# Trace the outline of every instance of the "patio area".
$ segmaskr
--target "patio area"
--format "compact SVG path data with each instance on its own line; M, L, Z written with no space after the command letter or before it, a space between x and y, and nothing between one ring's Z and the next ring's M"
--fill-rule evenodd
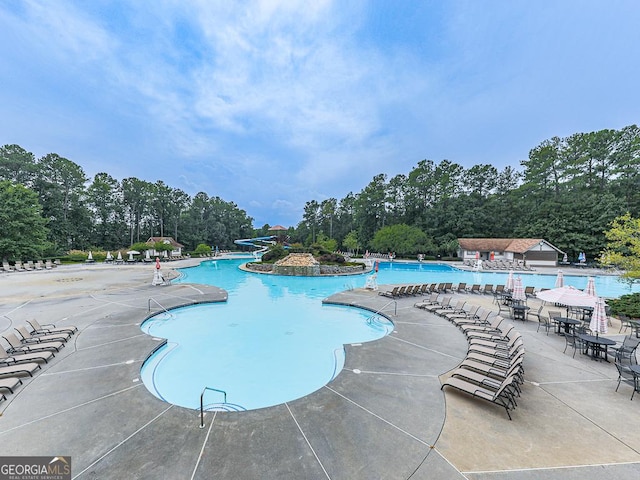
M3 298L0 307L0 331L10 330L32 318L59 326L76 325L80 330L54 360L0 405L0 439L4 455L71 455L73 478L366 479L597 479L609 476L624 480L637 478L640 467L640 399L630 400L632 387L623 384L616 393L617 373L614 365L566 351L564 337L537 330L537 321L514 322L525 339L525 383L511 422L502 408L451 390L440 391L440 380L464 358L467 344L464 335L446 320L413 307L419 297L400 298L383 312L395 323L395 332L376 342L346 346L346 366L334 381L307 397L270 408L241 413L207 413L201 429L199 412L166 404L149 393L140 380L140 365L161 340L144 335L138 326L152 311L195 303L226 300L226 292L215 287L192 285L151 286L153 266L125 266L83 265L47 271L0 276ZM355 305L376 311L390 300L364 288L334 294L328 302ZM497 311L492 296L463 294L455 296ZM622 340L615 322L607 337ZM190 261L180 261L175 266L188 266Z

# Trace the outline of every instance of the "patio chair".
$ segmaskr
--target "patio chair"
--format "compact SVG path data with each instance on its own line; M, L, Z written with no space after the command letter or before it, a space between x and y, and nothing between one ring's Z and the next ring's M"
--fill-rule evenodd
M76 326L58 327L53 324L41 324L35 319L27 320L27 323L32 327L33 331L32 333L41 334L64 332L74 333L78 330Z
M542 311L544 307L545 306L541 305L540 306L537 311L529 310L528 310L526 314L527 320L531 317L535 317L539 322L542 315Z
M6 332L1 335L10 346L8 352L10 354L25 352L31 352L50 351L54 350L57 352L66 345L62 342L57 341L55 342L48 342L24 344L18 338L15 334Z
M480 305L472 305L469 309L462 312L448 312L443 316L456 325L463 323L468 322L474 323L477 318L477 313L480 308Z
M6 366L0 367L0 376L13 376L22 374L26 374L32 377L35 371L41 368L39 364L31 362L33 363L27 363L16 365Z
M461 367L455 370L452 376L476 383L479 385L486 385L490 388L498 388L506 378L512 375L514 376L515 384L514 382L515 390L519 396L520 392L520 385L523 383L524 379L520 371L521 369L522 357L518 361L511 365L507 371L506 369L506 375L502 377L495 377L488 373L481 372L471 369Z
M17 377L6 377L8 378L4 378L0 379L0 389L8 390L9 392L13 394L16 387L22 384L22 380Z
M419 291L420 286L418 285L410 285L406 287L404 294L406 296L413 296L417 293L413 293L416 291L417 288Z
M490 323L460 325L460 329L468 336L473 332L477 332L499 334L503 334L501 327L504 320L500 315L496 315Z
M454 291L458 293L467 293L467 286L465 282L461 282L454 288L452 288L452 291Z
M583 341L573 333L568 333L564 335L565 341L565 349L563 350L563 354L570 345L573 349L573 353L572 357L575 358L575 354L577 349L584 351L585 346L585 342Z
M397 296L398 296L398 292L400 288L399 286L395 286L392 290L388 291L383 291L379 292L379 295L385 296L389 297L394 298Z
M480 362L474 360L466 359L461 363L458 370L464 369L478 372L488 376L502 380L506 379L510 374L515 373L519 383L523 384L524 378L524 366L523 368L524 355L518 357L512 362L504 366L504 368L497 365L490 365Z
M489 294L493 295L493 284L485 284L484 288L482 291L483 294Z
M471 361L479 362L488 366L504 369L508 369L518 359L524 357L525 352L524 348L519 348L515 353L508 358L499 358L494 355L486 355L481 353L469 352L465 357L464 362Z
M414 304L414 307L420 308L424 308L426 306L435 305L439 304L438 301L439 294L437 293L431 293L428 300L421 301Z
M636 391L640 391L640 384L638 376L631 368L627 365L622 364L615 360L615 365L618 371L618 383L615 391L617 392L621 383L623 382L632 385L633 389L631 400L633 400L634 395Z
M439 303L427 307L431 307L433 308L426 308L431 312L444 317L447 318L447 315L461 314L460 315L467 313L464 309L465 301L461 300L457 300L455 304L451 304L449 300L448 304L443 305ZM443 302L445 300L443 297Z
M406 295L407 286L405 285L399 287L396 293L396 297L400 297Z
M628 316L621 314L620 313L619 318L621 323L619 331L620 334L624 328L625 332L628 328L632 328L632 325Z
M496 331L501 323L504 319L500 316L496 316L490 323L489 318L493 312L486 310L482 310L477 316L477 317L473 322L463 323L458 324L458 327L465 333L473 330L480 331Z
M442 308L430 309L431 312L436 314L440 316L444 316L447 313L454 311L460 312L464 311L463 309L465 302L458 300L455 305L451 305L450 300L446 305L442 305Z
M468 352L480 353L491 356L502 357L506 356L508 354L509 357L519 349L523 344L522 337L515 337L506 344L504 344L493 342L488 346L476 343L470 343Z
M503 298L505 293L505 285L497 285L493 291L493 298L494 296L493 302L499 304Z
M13 328L22 338L22 343L40 343L48 341L56 341L67 342L71 335L70 333L66 332L61 332L50 334L33 334L27 330L25 326L21 326Z
M452 377L444 381L441 387L441 390L448 386L471 395L501 406L506 410L509 420L511 420L510 410L515 409L515 400L513 397L513 384L515 380L515 376L511 375L501 383L499 389L493 390L459 378Z
M481 293L480 289L481 285L479 284L473 284L468 291L470 293Z
M616 361L626 364L637 364L636 352L640 343L640 339L630 335L624 338L622 344L616 346L610 347L611 354L615 357Z
M445 296L438 304L430 305L424 305L423 309L428 311L433 312L437 310L447 310L451 308L450 305L449 307L452 297L450 296Z
M476 345L493 346L496 348L505 348L505 345L509 342L516 336L521 336L515 329L514 325L508 324L502 328L502 324L496 331L469 331L467 337L470 345Z
M30 353L17 352L12 354L11 356L2 348L0 351L0 366L5 366L13 364L27 363L40 361L47 364L49 360L55 356L53 352L45 351Z
M536 315L538 318L538 326L536 331L538 333L541 326L546 329L546 333L548 336L549 330L555 330L558 323L559 322L555 321L549 316L542 315L540 314L541 315Z
M524 292L526 297L535 297L535 287L527 286L526 285Z

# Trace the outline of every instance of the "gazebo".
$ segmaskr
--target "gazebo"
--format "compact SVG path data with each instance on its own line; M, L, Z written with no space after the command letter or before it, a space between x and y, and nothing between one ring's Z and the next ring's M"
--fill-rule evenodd
M280 232L289 230L285 227L280 225L276 225L274 226L269 228L268 232Z
M277 225L273 226L268 229L269 234L273 236L277 242L282 244L285 243L288 238L286 237L286 233L288 230L287 228L281 225Z

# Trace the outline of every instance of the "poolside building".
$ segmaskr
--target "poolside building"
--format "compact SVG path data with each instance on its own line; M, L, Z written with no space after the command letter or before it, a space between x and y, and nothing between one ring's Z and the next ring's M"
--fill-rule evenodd
M518 263L522 262L532 266L542 266L553 267L558 265L558 259L565 255L562 251L544 239L524 238L458 238L460 248L458 254L463 261L468 260L501 261Z
M158 252L155 248L155 244L160 243L169 245L173 248L169 253L171 258L182 258L182 249L184 246L173 239L173 237L150 237L146 242L150 247L148 250L150 257L163 257L165 256L164 252Z

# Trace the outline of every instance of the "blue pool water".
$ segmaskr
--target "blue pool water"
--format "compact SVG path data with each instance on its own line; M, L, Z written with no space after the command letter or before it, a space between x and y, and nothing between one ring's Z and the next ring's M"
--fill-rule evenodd
M322 305L321 300L332 294L346 289L363 287L368 275L325 277L321 278L278 276L248 273L237 268L248 258L206 261L197 267L183 269L179 282L215 285L229 291L228 303L185 307L157 315L143 323L142 330L151 335L167 339L167 345L153 354L143 366L141 374L143 382L152 393L167 402L189 408L199 408L201 391L206 387L227 392L226 405L223 405L223 394L208 389L204 401L211 409L246 410L273 406L305 396L325 385L339 373L344 363L344 344L366 342L381 338L393 329L390 321L358 308ZM474 284L505 284L508 274L503 272L467 272L445 265L433 264L380 262L378 284L445 282ZM595 277L597 294L607 297L616 297L630 292L629 288L612 276ZM554 288L555 276L534 273L522 275L523 285L541 288ZM587 277L564 275L565 283L581 289L586 287Z
M189 408L199 408L201 393L205 386L226 392L226 405L222 405L223 394L207 390L204 403L211 409L248 410L280 404L309 394L325 385L342 370L344 362L344 344L366 342L380 338L392 330L393 324L384 318L362 309L339 306L322 305L321 300L331 294L345 289L345 277L320 278L297 278L245 273L238 269L239 264L247 262L247 258L240 260L205 262L199 267L186 269L180 281L218 285L229 292L229 302L186 307L159 314L146 321L141 328L148 334L168 339L167 345L152 355L142 368L142 380L150 391L167 402Z

